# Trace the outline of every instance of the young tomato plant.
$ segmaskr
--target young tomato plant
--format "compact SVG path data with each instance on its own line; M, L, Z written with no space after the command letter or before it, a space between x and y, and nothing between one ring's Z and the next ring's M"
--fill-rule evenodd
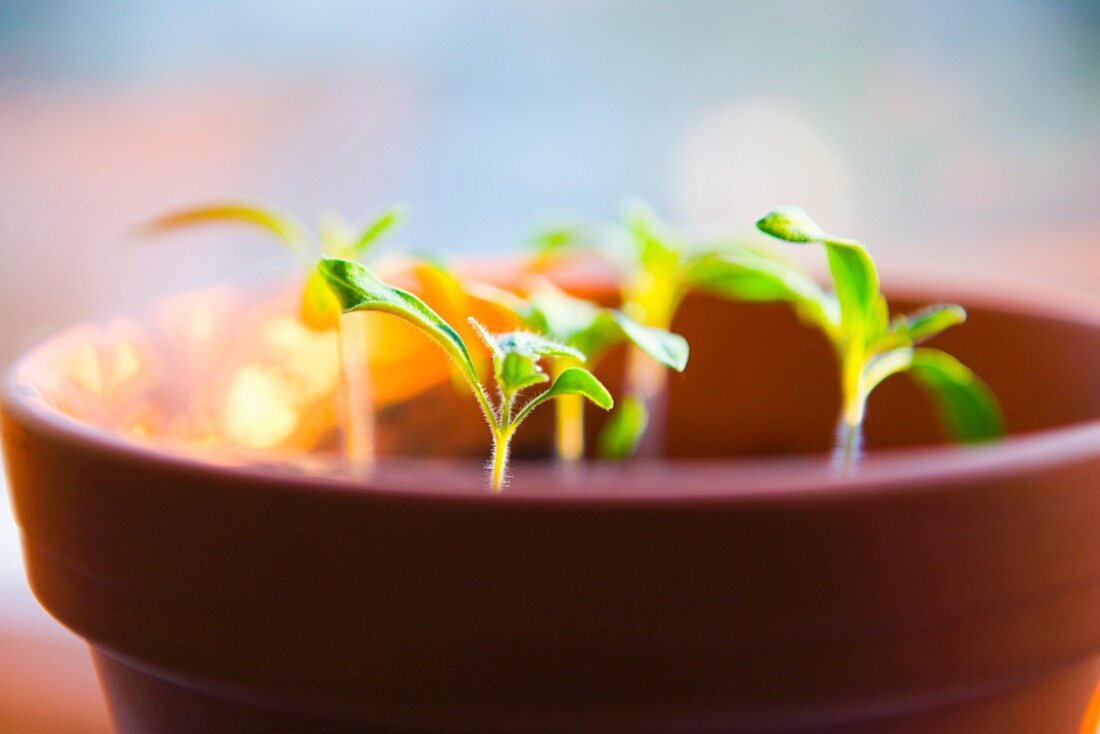
M607 231L591 228L559 228L546 231L537 238L535 266L540 267L574 251L594 251L615 266L619 274L623 313L638 325L655 333L667 333L684 298L692 291L703 291L724 297L743 298L747 295L729 287L732 280L750 280L758 269L773 271L782 268L782 262L763 252L732 242L692 242L666 227L648 207L636 202L625 209L621 224ZM636 452L659 454L664 450L664 420L668 362L656 358L632 338L624 378L624 397L599 438L600 454L606 458L624 458Z
M374 436L373 415L361 407L371 403L369 374L367 370L366 335L362 323L343 324L339 317L339 304L314 268L320 257L364 258L384 235L400 223L402 212L397 206L387 209L356 233L338 217L328 217L319 222L317 238L312 237L296 218L273 207L246 203L226 202L193 207L170 212L146 224L143 231L153 235L198 225L236 223L258 228L273 236L299 258L307 269L300 302L301 319L306 326L317 331L335 329L340 356L340 409L344 460L351 471L358 472L368 469L374 458Z
M550 399L581 395L605 410L612 409L614 401L607 390L592 373L578 365L585 361L585 355L576 349L536 334L522 331L493 335L471 318L471 323L489 348L492 358L492 372L497 394L495 400L481 383L468 348L456 330L415 295L385 283L367 268L357 263L341 259L323 258L317 266L317 271L338 301L343 312L378 311L401 318L419 328L448 354L469 386L490 428L492 447L490 484L493 491L501 491L506 481L510 443L515 431L534 410ZM551 379L540 366L541 359L568 358L577 363L563 369ZM549 387L527 398L525 391L549 383Z
M951 326L965 322L966 311L955 304L938 304L891 319L886 299L880 291L879 278L874 263L861 243L825 233L801 208L784 206L769 213L756 223L761 231L791 243L821 243L825 248L834 290L828 294L793 269L777 269L764 279L757 274L729 287L768 296L766 300L786 300L792 303L805 320L818 326L831 341L840 367L842 410L838 420L834 467L849 471L859 460L867 398L887 377L904 372L910 374L933 398L947 430L957 440L964 442L986 441L1004 435L1004 422L998 403L988 387L968 368L946 352L917 346ZM715 272L716 280L721 283L721 272Z
M549 355L550 376L555 379L570 367L583 366L594 369L596 362L612 347L625 342L661 366L682 372L688 363L689 348L685 338L665 330L641 325L618 310L602 307L595 303L569 295L547 280L540 278L524 297L479 283L470 288L473 295L506 309L525 326L585 355L583 362L573 354ZM568 465L575 465L583 458L585 435L582 397L577 395L561 396L555 403L556 432L555 443L557 459Z

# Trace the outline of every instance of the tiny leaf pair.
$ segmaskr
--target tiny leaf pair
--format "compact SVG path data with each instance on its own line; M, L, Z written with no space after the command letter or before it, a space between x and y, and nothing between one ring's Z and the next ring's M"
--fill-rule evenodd
M474 285L471 290L477 296L507 310L527 327L571 348L570 352L549 355L551 372L556 376L571 366L584 365L591 369L608 350L619 344L628 343L659 365L682 372L688 363L689 348L685 338L665 330L641 325L618 310L602 307L592 302L569 295L547 280L540 280L529 292L526 298L483 284ZM579 396L559 400L556 406L556 449L558 458L567 463L576 463L583 457L584 441L584 418ZM633 424L628 431L632 437L641 434ZM629 452L629 446L615 448L622 452Z
M946 329L967 320L965 310L954 304L935 304L915 313L890 319L888 305L880 290L878 273L866 249L858 242L826 234L800 207L782 207L771 212L757 222L759 230L792 243L818 243L824 245L835 290L830 294L802 283L803 275L783 274L789 282L798 282L797 288L773 291L777 299L791 302L806 319L817 324L831 340L840 365L842 409L838 424L834 464L841 469L850 469L859 457L867 398L887 377L907 371L933 397L945 426L957 441L968 442L985 441L1004 435L1004 422L998 403L986 385L972 371L947 352L917 346Z
M272 206L238 202L219 202L170 212L144 225L143 231L150 234L158 234L197 225L235 223L253 226L273 235L301 260L310 271L303 288L300 312L304 323L317 331L335 327L339 313L336 302L324 283L314 271L314 265L319 257L335 257L358 260L363 258L383 236L400 224L404 210L398 206L391 207L372 220L356 234L342 219L332 216L321 219L318 228L318 236L315 241L297 218Z
M539 335L520 331L497 335L491 334L475 321L470 321L491 352L493 365L493 377L497 390L496 403L482 384L467 346L454 328L415 295L387 284L366 267L351 261L333 258L323 258L316 269L338 301L343 312L364 311L379 311L401 318L417 327L448 354L471 389L490 428L492 443L490 487L499 492L505 485L510 442L519 425L539 406L552 399L580 395L607 411L614 405L611 395L595 376L581 366L572 366L562 370L551 379L539 365L543 359L568 358L584 363L586 356L574 348ZM549 382L551 386L520 404L523 391Z
M296 217L271 206L245 203L222 202L178 210L162 216L144 225L143 231L148 234L158 234L198 225L236 223L254 227L273 235L296 255L308 269L300 299L300 319L307 327L315 331L336 330L341 365L340 404L343 457L349 470L357 473L369 467L374 459L374 434L373 415L361 407L371 404L369 377L364 368L366 357L365 335L361 330L341 328L339 304L315 269L317 259L324 256L363 258L382 237L400 222L402 211L398 206L387 209L356 233L340 218L330 215L319 222L317 235L314 239Z

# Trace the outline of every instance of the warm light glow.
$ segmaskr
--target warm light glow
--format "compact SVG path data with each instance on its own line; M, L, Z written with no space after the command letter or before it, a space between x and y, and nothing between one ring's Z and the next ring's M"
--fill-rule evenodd
M229 441L251 449L266 449L282 447L297 438L301 448L308 448L324 428L310 424L315 417L310 410L320 399L331 394L335 389L339 374L338 350L334 331L319 332L310 329L293 317L278 317L263 323L256 352L263 360L246 364L236 369L230 382L223 408L223 429Z
M220 461L249 461L255 452L304 458L309 452L324 456L338 450L340 431L340 351L337 331L309 329L298 317L297 284L251 305L236 291L222 287L170 298L157 309L152 328L121 319L102 328L87 326L52 355L49 371L57 375L46 398L51 405L76 419L107 428L134 439L155 441L183 452L201 451L204 458ZM380 314L356 314L345 318L364 343L355 370L370 370L373 393L358 400L355 411L369 411L406 400L451 379L452 366L436 346L403 321ZM434 306L443 310L460 308L453 295L432 291ZM408 270L404 277L410 290L421 291L427 286Z
M227 438L250 448L260 449L276 447L287 441L297 427L300 415L297 395L287 389L287 381L273 368L268 368L258 365L246 365L238 370L234 376L225 402L224 427Z

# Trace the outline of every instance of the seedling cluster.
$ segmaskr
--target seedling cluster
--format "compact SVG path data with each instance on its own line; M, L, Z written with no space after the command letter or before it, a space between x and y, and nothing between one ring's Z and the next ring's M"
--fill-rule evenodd
M834 465L838 470L849 471L859 458L867 400L873 390L891 375L907 372L931 395L949 432L960 442L976 442L997 438L1005 432L999 405L990 390L972 371L947 352L916 346L966 319L966 311L956 304L937 304L891 319L887 302L880 290L878 273L871 258L861 243L827 234L799 207L785 207L772 211L757 222L759 230L790 243L818 243L825 247L834 290L828 293L806 285L786 292L783 296L828 337L838 358L843 406L838 421Z
M302 296L302 320L313 328L339 328L339 313L374 311L393 315L417 327L450 357L462 382L469 387L491 432L490 484L497 492L505 486L511 441L520 425L543 403L556 402L556 455L566 466L575 466L585 455L584 400L611 411L616 401L592 371L601 357L618 344L628 348L623 395L597 442L602 457L620 459L637 452L661 453L668 370L685 371L690 350L684 338L670 331L681 302L692 290L739 301L787 303L805 324L820 330L832 346L838 363L842 407L838 418L833 465L837 471L850 472L859 461L868 398L877 386L893 374L908 373L931 395L949 435L961 442L989 441L1004 435L1004 421L994 395L972 371L948 353L920 345L944 330L965 321L967 312L956 304L938 304L892 318L873 261L862 243L825 233L800 207L781 207L757 221L760 231L786 242L819 244L824 247L832 283L827 289L775 251L745 243L692 241L668 228L644 205L630 206L620 223L592 235L576 228L544 232L532 262L534 272L556 258L592 251L614 264L620 277L621 307L611 308L565 293L546 278L533 277L521 294L480 283L463 284L436 265L430 267L451 287L502 309L522 328L494 335L471 317L468 322L491 356L491 370L483 377L471 350L455 328L415 294L385 282L360 260L399 219L399 210L389 209L355 236L343 223L323 222L318 242L311 242L298 221L267 208L242 205L214 205L174 213L153 222L151 228L159 231L204 222L242 221L274 234L309 265ZM365 379L365 359L350 361L345 357L345 391ZM347 414L342 417L345 437L355 434L371 418Z
M467 346L456 330L413 293L386 284L367 268L355 262L325 258L318 264L318 271L337 298L344 312L379 311L404 319L420 329L437 343L453 361L470 388L489 426L492 440L491 485L494 490L500 491L505 483L510 443L516 430L535 409L550 399L581 395L605 410L610 409L614 402L609 392L592 373L580 366L568 366L558 372L552 381L540 365L541 360L569 359L582 364L587 356L577 349L532 332L518 331L493 335L471 318L471 322L492 354L492 378L496 388L496 401L481 382ZM548 383L549 387L520 403L528 390Z

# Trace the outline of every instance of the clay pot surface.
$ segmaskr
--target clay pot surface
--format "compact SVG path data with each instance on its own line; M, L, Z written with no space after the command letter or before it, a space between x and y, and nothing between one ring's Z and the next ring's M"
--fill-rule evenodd
M670 380L668 460L600 465L567 475L545 461L517 461L511 486L500 496L488 492L480 458L389 458L364 481L279 467L220 465L123 440L100 427L79 422L48 405L43 353L66 349L79 335L63 333L14 367L2 403L4 450L32 588L46 609L89 642L120 733L449 731L458 732L679 732L883 734L1077 734L1100 672L1100 531L1100 304L1055 293L957 283L937 277L887 283L898 304L954 300L970 309L970 322L936 340L982 374L1001 398L1012 435L999 444L965 448L943 445L932 408L906 377L892 378L870 402L868 456L856 477L830 476L825 461L838 404L835 369L827 345L780 306L735 304L701 297L688 300L675 327L693 343L689 371ZM458 401L453 426L465 425L475 406ZM612 356L603 367L612 377L621 361ZM591 281L580 290L607 295Z

